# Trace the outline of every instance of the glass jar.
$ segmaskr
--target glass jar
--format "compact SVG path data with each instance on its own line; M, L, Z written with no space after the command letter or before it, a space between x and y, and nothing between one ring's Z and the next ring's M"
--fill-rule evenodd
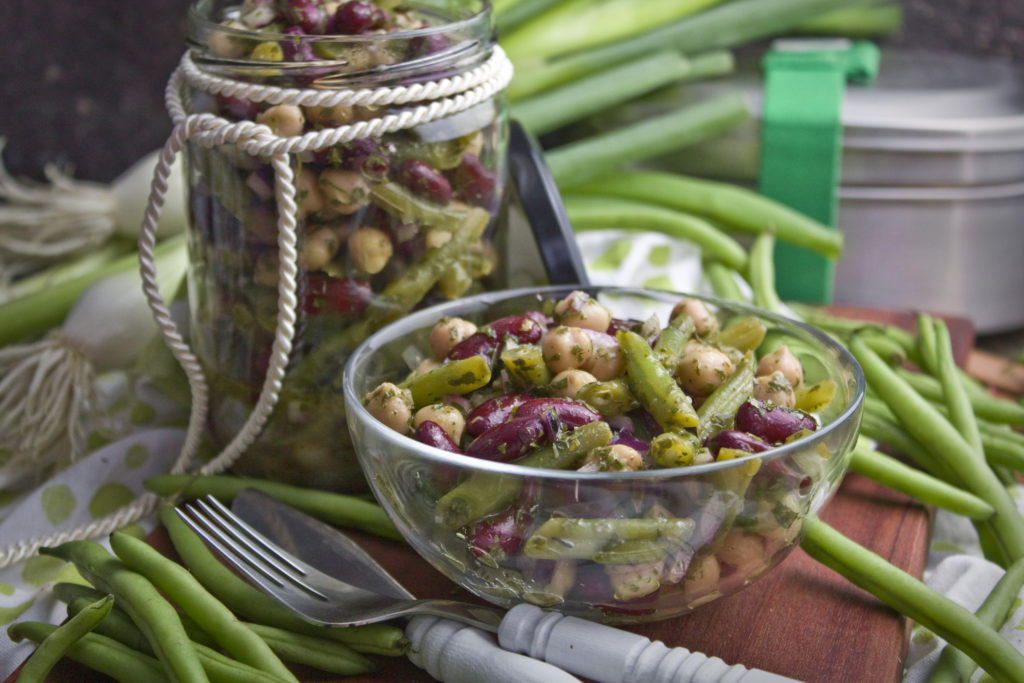
M238 140L211 145L188 141L185 146L191 219L189 288L192 346L209 383L209 431L218 452L238 434L255 406L264 383L277 323L282 250L278 243L282 211L294 216L297 236L295 329L291 354L277 402L260 434L231 468L238 474L345 492L366 489L349 439L343 407L341 374L350 351L372 331L420 306L499 287L500 255L494 246L506 181L507 114L501 86L469 107L456 104L442 117L428 110L446 97L458 99L457 80L485 71L496 55L488 0L434 0L420 4L378 0L377 4L325 2L321 0L247 0L242 6L218 0L203 0L190 7L188 55L194 74L180 90L187 115L212 114L225 123L251 121L266 125L278 138L302 142L303 150L288 154L295 185L295 211L276 198L273 159L250 151ZM329 32L361 19L368 4L373 11L363 34L339 35ZM324 96L365 91L385 96L324 105ZM324 134L369 130L346 141L323 145ZM421 94L416 86L448 88L441 94ZM390 123L414 113L415 125Z

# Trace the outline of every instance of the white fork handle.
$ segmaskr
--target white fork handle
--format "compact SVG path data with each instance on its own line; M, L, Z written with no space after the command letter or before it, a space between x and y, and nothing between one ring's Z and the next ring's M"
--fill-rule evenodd
M602 683L795 683L794 679L739 665L730 665L719 658L692 652L682 647L670 648L660 642L624 630L542 609L524 602L509 610L500 626L498 638L500 645L507 650L524 653L577 675Z
M570 683L579 683L578 679L553 665L502 649L498 646L494 634L450 620L429 616L418 616L411 619L405 631L410 643L409 659L436 679L448 683Z

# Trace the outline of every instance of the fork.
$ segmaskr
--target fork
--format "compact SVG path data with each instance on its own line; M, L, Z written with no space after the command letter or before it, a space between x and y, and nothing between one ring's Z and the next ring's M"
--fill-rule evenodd
M367 590L332 577L293 556L268 539L214 498L208 497L176 509L178 516L231 564L261 589L313 623L337 627L361 625L416 615L428 615L452 619L496 634L504 613L494 608L446 599L399 599Z
M330 626L353 626L424 614L448 619L498 634L498 642L507 655L521 653L564 670L602 683L683 683L687 681L743 683L797 683L792 679L758 669L735 665L681 647L669 648L659 641L613 627L541 609L525 602L507 611L453 600L400 598L373 592L332 577L283 550L213 497L209 496L174 509L181 519L253 583L310 622ZM551 675L537 680L555 680Z

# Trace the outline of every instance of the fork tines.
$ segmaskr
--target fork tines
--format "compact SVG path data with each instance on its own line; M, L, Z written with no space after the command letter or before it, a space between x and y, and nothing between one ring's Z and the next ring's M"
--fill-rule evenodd
M176 514L193 530L240 572L265 590L272 593L291 587L298 588L316 598L327 601L328 597L305 581L309 573L308 568L244 521L213 496L209 495L202 499L198 499L175 509Z

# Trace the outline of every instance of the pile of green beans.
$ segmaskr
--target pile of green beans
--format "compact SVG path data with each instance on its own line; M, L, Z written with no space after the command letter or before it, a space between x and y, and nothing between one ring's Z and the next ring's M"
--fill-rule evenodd
M13 623L7 631L12 640L30 639L41 644L21 669L19 681L42 681L55 663L64 656L120 681L213 681L217 683L298 683L290 665L308 666L331 674L358 675L374 671L378 664L367 655L404 656L408 644L400 627L384 623L336 630L310 624L243 580L220 561L168 506L159 512L181 562L175 561L140 539L120 530L110 534L111 551L95 541L73 541L41 549L39 553L69 561L89 584L57 583L53 595L68 606L68 620L59 626L27 621ZM204 487L235 490L219 478Z

